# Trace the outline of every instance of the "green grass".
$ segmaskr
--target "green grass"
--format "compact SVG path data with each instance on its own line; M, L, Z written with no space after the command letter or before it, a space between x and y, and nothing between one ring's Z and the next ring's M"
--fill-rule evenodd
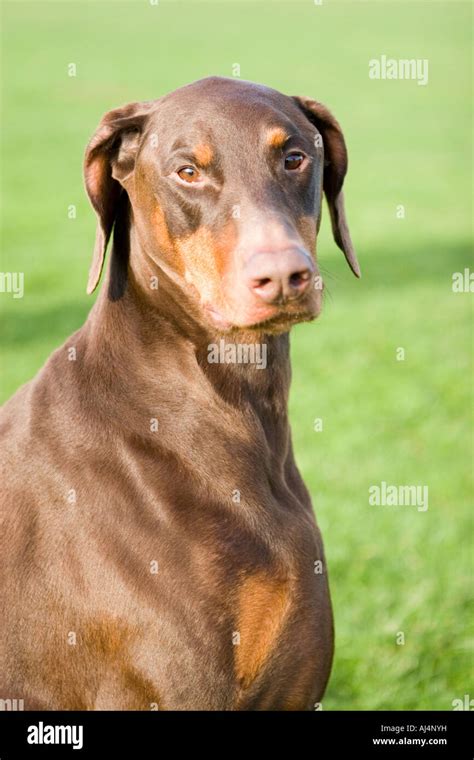
M312 95L331 107L344 127L351 159L346 195L351 229L364 273L360 283L352 278L330 237L326 213L318 249L329 291L320 321L295 328L292 339L293 379L291 410L298 461L311 491L326 543L337 630L337 650L332 677L324 703L324 709L451 709L452 700L472 691L472 641L468 625L472 566L469 548L472 535L471 429L472 425L471 295L452 293L451 274L473 265L469 255L471 217L470 4L461 2L361 2L221 3L101 2L3 2L3 102L2 271L25 271L25 298L20 301L2 293L3 333L1 396L6 398L35 373L51 351L82 323L92 303L84 293L96 222L83 191L81 168L83 149L103 112L127 101L152 98L208 74L232 75L232 64L240 63L242 78L266 83L288 93ZM367 60L382 55L429 59L429 83L425 88L412 81L370 81ZM384 480L396 484L429 485L429 511L409 507L370 507L367 488ZM67 77L67 64L77 63L77 78ZM405 205L406 219L396 219L396 205ZM323 418L323 432L312 429L315 417ZM77 219L68 219L68 205L77 206ZM405 361L396 361L396 348L405 348ZM395 643L399 631L405 632L405 645Z

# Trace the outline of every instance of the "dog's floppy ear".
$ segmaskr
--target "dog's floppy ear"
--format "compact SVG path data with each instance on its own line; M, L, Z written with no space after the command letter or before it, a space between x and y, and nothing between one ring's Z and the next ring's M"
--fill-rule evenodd
M322 104L309 98L296 96L292 99L294 100L310 122L315 126L321 135L323 143L325 163L323 181L323 187L329 208L334 238L338 246L342 250L351 269L356 276L360 277L360 269L351 239L346 219L342 187L347 170L348 160L346 147L342 131L337 121L326 107Z
M87 293L92 293L97 286L102 272L106 250L119 207L124 207L122 195L125 191L121 185L133 171L137 152L145 122L155 101L130 104L106 113L86 149L84 164L84 174L86 190L98 217L98 223L93 258L89 273Z

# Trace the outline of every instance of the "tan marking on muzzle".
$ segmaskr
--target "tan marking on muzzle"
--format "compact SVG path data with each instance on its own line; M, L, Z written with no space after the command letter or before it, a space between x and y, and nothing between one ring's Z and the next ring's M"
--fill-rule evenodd
M152 213L152 224L154 232L154 236L157 243L158 248L166 261L178 274L183 275L185 270L183 263L176 249L175 241L171 237L162 208L157 204Z
M195 287L204 301L211 301L215 303L222 300L222 294L220 293L223 275L229 260L231 252L235 244L236 232L233 224L228 223L217 234L206 227L202 227L188 236L178 238L175 242L175 246L182 264L187 281Z

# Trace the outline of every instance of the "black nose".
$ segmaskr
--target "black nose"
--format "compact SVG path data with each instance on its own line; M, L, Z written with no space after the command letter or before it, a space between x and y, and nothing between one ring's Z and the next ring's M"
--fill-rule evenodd
M309 255L303 250L299 248L292 248L284 251L264 251L253 254L247 262L244 272L246 284L253 293L266 303L271 304L282 303L299 299L306 293L311 286L312 277L315 271L315 267Z

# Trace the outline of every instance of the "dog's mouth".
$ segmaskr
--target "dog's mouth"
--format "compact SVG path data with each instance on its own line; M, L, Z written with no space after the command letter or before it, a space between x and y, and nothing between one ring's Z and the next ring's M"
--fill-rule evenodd
M283 307L275 307L263 309L254 314L244 315L236 315L232 318L227 316L210 304L205 305L206 315L214 327L225 332L244 329L250 331L256 331L270 333L275 333L287 332L293 325L314 320L319 316L320 310L319 305L311 307L302 303Z
M252 325L250 329L256 329L270 333L285 332L293 326L293 325L304 322L312 321L317 318L319 312L315 311L308 310L304 311L299 311L292 313L283 313L259 322L254 325Z
M231 321L230 321L219 311L214 307L208 304L207 303L204 307L207 316L215 327L219 329L226 330L230 330L233 326Z

